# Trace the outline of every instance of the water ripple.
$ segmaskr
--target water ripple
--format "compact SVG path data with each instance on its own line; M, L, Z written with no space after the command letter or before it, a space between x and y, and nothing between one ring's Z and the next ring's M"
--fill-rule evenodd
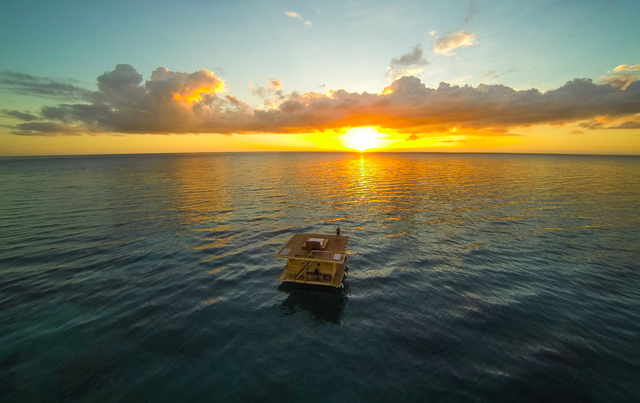
M213 154L0 159L0 394L3 402L45 401L300 401L631 402L640 401L640 233L640 159L623 157L391 154ZM271 256L294 232L333 232L337 225L350 237L350 262L344 290L322 290L277 283L283 263Z

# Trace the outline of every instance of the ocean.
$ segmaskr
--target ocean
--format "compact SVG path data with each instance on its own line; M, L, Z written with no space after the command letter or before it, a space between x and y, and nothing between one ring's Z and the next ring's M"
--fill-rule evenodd
M640 402L640 157L465 154L224 153L194 154L0 158L0 402ZM280 284L277 279L286 262L272 256L295 232L334 233L337 226L349 237L349 271L343 289L321 289Z

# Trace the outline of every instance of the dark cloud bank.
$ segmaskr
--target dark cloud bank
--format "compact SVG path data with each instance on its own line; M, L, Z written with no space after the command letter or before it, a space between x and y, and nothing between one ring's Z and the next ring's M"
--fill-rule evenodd
M640 112L640 81L633 82L624 88L607 83L597 84L589 79L574 79L557 89L542 93L535 89L520 91L501 85L457 86L441 83L438 88L428 88L416 77L408 76L397 79L381 94L355 93L339 90L327 94L313 93L284 95L278 91L277 103L265 110L254 109L236 97L224 95L224 82L205 68L193 73L173 72L165 68L156 69L147 82L131 65L121 64L97 78L97 91L90 91L76 86L73 82L41 78L13 72L0 73L0 86L19 94L40 96L60 99L60 105L43 107L37 115L25 112L5 110L3 115L23 121L9 127L15 135L68 135L114 133L120 134L213 133L225 134L240 133L300 133L359 126L378 126L412 134L426 134L446 131L453 126L485 134L504 135L514 128L538 124L560 124L590 120L597 117L619 118L628 117L630 121L615 125L616 128L638 129L640 124L633 116ZM423 60L415 51L412 60L398 60L399 66ZM280 91L280 86L271 83L275 90Z

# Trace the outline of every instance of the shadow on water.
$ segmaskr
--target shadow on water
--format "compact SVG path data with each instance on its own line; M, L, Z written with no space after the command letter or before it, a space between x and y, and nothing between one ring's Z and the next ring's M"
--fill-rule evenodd
M278 290L288 294L288 297L281 303L280 308L285 316L294 314L301 309L310 313L315 321L321 323L339 324L342 318L344 309L348 299L349 289L348 284L345 280L343 288L326 287L303 284L284 283L279 286Z

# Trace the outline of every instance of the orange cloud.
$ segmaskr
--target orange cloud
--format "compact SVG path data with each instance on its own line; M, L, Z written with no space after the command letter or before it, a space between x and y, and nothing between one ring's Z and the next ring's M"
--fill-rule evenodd
M131 65L120 65L97 78L97 91L65 89L65 94L78 93L83 103L65 103L43 107L38 114L11 111L7 116L24 121L11 126L12 133L20 135L99 134L206 133L312 133L325 130L340 130L346 127L373 127L421 136L452 132L453 127L457 135L470 135L486 137L500 137L515 136L513 129L540 124L559 124L577 122L589 129L609 127L614 122L625 122L624 128L635 128L637 124L634 116L640 112L640 82L633 82L624 88L606 83L597 84L588 79L575 79L556 89L543 93L534 89L520 91L501 85L458 86L442 83L436 88L428 88L416 77L403 77L395 81L379 94L351 93L341 89L324 93L284 94L280 80L271 79L266 87L251 86L254 95L264 98L266 109L255 109L236 97L223 94L225 83L212 72L202 69L193 73L174 72L164 68L157 68L146 82Z
M283 85L281 81L274 79L273 79L269 81L269 87L274 89L278 89L283 87Z

